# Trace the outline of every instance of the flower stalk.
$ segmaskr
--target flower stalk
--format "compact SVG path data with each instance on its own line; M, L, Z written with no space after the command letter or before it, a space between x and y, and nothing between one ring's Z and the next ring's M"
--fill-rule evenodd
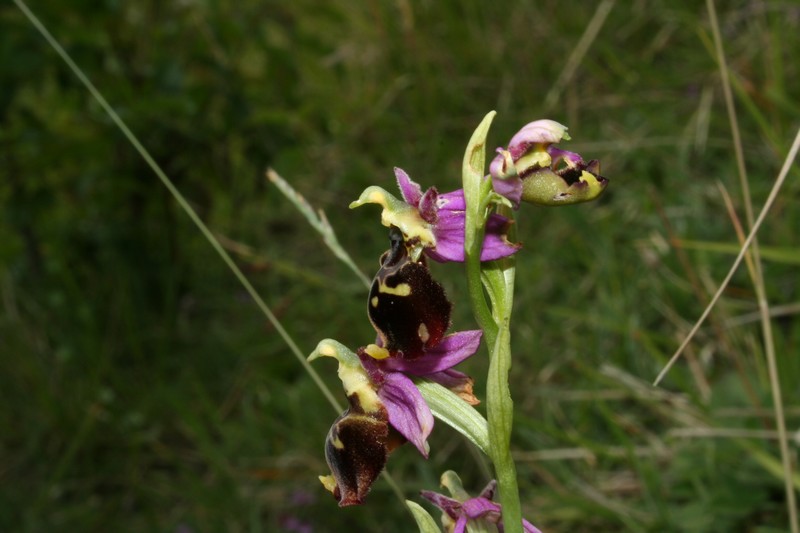
M515 269L515 258L511 256L491 262L481 263L480 258L483 236L483 228L488 216L488 207L493 195L491 180L484 178L486 138L496 112L488 113L473 134L466 150L462 170L463 186L466 204L465 237L465 255L469 294L476 318L484 332L485 338L490 349L490 363L487 387L487 407L490 455L497 477L503 521L507 533L523 532L521 510L515 465L511 456L510 445L511 430L513 423L513 405L508 384L508 377L511 365L510 333L509 328L512 304ZM485 294L490 297L488 303Z

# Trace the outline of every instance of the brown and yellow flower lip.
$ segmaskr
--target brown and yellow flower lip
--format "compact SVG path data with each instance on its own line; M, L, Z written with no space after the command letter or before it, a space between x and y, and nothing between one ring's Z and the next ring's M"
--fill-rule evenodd
M383 255L382 264L372 283L368 300L368 315L381 340L383 348L394 354L410 359L420 357L426 348L434 346L440 342L449 326L452 304L447 298L443 287L434 279L425 265L410 258L401 231L393 227L390 231L391 249Z
M320 478L327 489L331 491L341 507L362 504L372 485L382 471L387 461L390 445L388 415L384 407L368 413L360 406L357 394L349 397L351 405L334 423L327 436L325 447L325 457L332 474L333 480Z

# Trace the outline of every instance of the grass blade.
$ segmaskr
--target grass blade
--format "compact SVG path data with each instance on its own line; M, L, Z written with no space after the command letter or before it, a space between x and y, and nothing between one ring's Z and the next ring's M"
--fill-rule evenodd
M372 281L360 271L350 256L339 243L334 231L327 218L322 210L315 211L305 198L301 195L284 179L271 168L266 173L267 177L301 213L313 228L322 236L325 243L332 252L344 263L350 268L369 290Z

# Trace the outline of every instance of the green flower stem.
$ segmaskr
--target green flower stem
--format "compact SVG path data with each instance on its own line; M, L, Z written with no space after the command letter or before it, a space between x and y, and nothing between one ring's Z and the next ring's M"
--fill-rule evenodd
M508 384L508 377L511 365L510 336L509 327L513 297L515 262L513 258L482 264L480 260L485 225L488 215L488 199L491 192L491 181L484 179L486 136L496 112L488 113L471 137L463 160L462 175L466 205L465 228L465 251L468 288L474 313L490 349L490 363L487 386L487 407L489 438L489 456L493 463L497 478L505 530L509 533L522 533L522 520L515 466L510 453L510 439L513 420L513 405Z
M493 310L498 331L490 356L490 364L487 379L487 415L489 427L490 457L495 467L498 482L505 532L522 532L522 518L515 464L511 455L510 442L513 423L513 405L508 380L511 364L510 325L515 269L513 257L496 262L504 265L500 269L497 264L491 267L491 273L483 278L487 281L487 291L502 295Z

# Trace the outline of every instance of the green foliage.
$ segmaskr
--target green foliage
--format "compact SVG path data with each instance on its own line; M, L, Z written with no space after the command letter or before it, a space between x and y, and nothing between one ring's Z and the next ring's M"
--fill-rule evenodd
M415 181L447 191L458 187L463 149L480 117L496 108L489 148L501 145L525 122L546 116L568 125L573 140L563 146L600 160L611 185L598 203L556 210L526 206L518 215L517 234L526 247L518 257L511 389L516 411L513 437L524 516L546 531L785 531L787 520L782 481L759 457L778 458L768 381L752 286L744 268L683 359L658 390L649 386L725 273L737 240L717 185L721 183L743 208L705 7L696 2L617 4L553 109L542 104L594 12L592 2L554 2L344 2L216 0L208 2L47 2L32 6L226 245L305 351L330 336L354 348L375 338L365 315L364 288L263 175L270 165L327 217L360 268L371 274L388 243L373 211L346 208L369 183L393 188L392 165L404 167ZM315 478L326 471L321 447L335 414L278 337L139 157L14 6L0 6L0 353L0 531L95 530L290 531L288 518L297 517L321 530L408 531L413 520L385 483L378 482L365 507L339 511ZM787 2L720 6L720 21L732 76L755 211L763 203L800 120L797 8ZM766 261L764 269L790 431L799 425L800 329L796 261ZM394 453L389 467L409 500L422 488L435 489L442 470L457 470L473 493L486 483L486 472L458 435L439 424L431 439L432 459L424 463L407 445ZM796 257L799 223L797 166L760 237L765 249ZM459 266L432 266L456 302L455 325L473 325ZM483 397L487 360L465 364ZM320 365L336 391L335 367Z

